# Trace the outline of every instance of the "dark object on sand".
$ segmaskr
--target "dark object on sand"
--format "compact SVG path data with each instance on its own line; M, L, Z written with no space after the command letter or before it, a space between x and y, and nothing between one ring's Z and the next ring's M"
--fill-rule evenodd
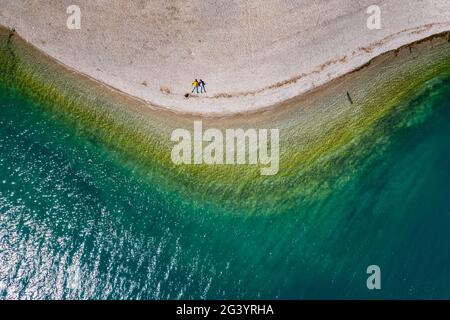
M187 98L191 95L188 93L187 93L183 96L186 98Z
M8 40L7 42L9 46L11 39L15 34L16 32L15 28L11 28L9 30Z
M353 101L348 91L347 91L346 95L347 93L347 97L350 103L353 104Z

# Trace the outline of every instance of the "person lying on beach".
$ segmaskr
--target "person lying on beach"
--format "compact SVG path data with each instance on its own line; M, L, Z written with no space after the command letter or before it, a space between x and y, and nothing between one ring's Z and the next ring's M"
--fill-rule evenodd
M198 86L199 88L199 83L197 79L196 78L192 84L193 87L192 92L193 94L196 89L197 94L199 93Z
M206 93L206 89L205 86L206 84L201 78L199 82L200 88L200 92L202 93Z

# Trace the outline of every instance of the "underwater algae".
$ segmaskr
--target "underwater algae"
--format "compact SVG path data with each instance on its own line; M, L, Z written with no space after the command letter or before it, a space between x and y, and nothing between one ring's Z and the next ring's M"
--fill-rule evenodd
M262 177L257 166L174 166L170 159L170 132L177 127L191 129L196 117L157 110L64 68L27 45L17 36L2 29L0 47L1 129L0 184L0 298L198 299L231 298L448 298L448 194L450 49L444 34L380 57L355 73L341 78L318 90L261 113L230 117L201 119L206 127L279 128L281 135L280 171L276 176ZM366 267L373 264L381 265L383 291L373 292L366 289ZM79 270L80 287L71 286L73 270ZM352 96L353 104L348 101L346 91Z
M385 119L403 103L424 83L450 66L450 47L446 41L446 33L378 57L361 70L337 80L319 90L285 103L267 112L223 118L203 118L204 126L246 128L279 128L281 135L280 173L272 177L260 176L258 166L204 165L176 166L171 162L170 154L173 144L170 140L170 132L180 126L192 131L192 123L197 117L177 114L152 108L137 100L126 97L99 83L71 72L31 47L16 35L5 29L1 29L0 54L2 86L11 87L34 100L45 110L55 115L79 134L102 145L120 155L120 159L135 167L161 188L194 199L197 204L208 203L247 213L280 212L300 201L314 201L325 197L345 183L377 157L372 154L374 147L380 155L389 145L383 128ZM356 103L350 104L344 95L350 91ZM401 122L392 124L392 129L403 126Z

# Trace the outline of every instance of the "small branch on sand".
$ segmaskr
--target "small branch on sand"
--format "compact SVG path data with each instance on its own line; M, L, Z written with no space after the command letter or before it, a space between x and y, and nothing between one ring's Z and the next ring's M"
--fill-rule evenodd
M353 104L353 101L348 91L346 92L347 96L347 97L350 103Z
M15 35L16 31L15 28L10 28L9 30L9 34L7 42L9 45L11 38Z

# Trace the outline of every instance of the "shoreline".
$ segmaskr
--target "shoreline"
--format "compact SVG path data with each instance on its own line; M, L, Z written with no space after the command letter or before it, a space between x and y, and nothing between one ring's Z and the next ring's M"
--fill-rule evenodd
M216 14L209 12L210 8L180 8L177 1L171 10L179 12L171 14L167 23L162 23L152 36L143 35L150 27L135 24L148 18L149 23L155 19L151 14L160 9L162 15L167 8L160 8L158 3L147 5L142 14L126 24L117 24L114 6L104 13L104 22L93 21L97 14L102 13L105 8L81 1L81 9L85 11L85 29L72 32L45 22L49 19L45 15L55 13L54 21L64 26L66 16L60 14L60 8L44 1L42 5L50 11L42 17L36 14L38 7L30 2L25 12L23 5L6 2L4 15L0 17L0 25L14 26L18 34L28 43L68 69L101 83L112 90L129 96L153 109L167 110L178 114L205 117L225 117L266 111L293 99L300 99L309 92L318 90L333 81L357 71L381 56L450 31L450 23L446 19L450 6L443 1L438 1L425 8L420 8L420 1L412 1L408 9L402 9L395 4L378 1L385 15L382 30L369 30L360 25L366 18L366 4L362 3L352 9L351 5L343 3L341 9L323 15L320 21L313 25L309 19L300 23L294 13L304 16L333 8L334 2L315 8L312 1L307 1L292 12L293 16L286 16L286 21L292 23L291 30L264 36L260 33L265 25L262 17L253 17L251 12L237 4L235 10L254 20L252 26L236 24L228 30L237 32L225 46L212 31L196 44L172 35L171 30L186 26L181 20L189 13L195 12L192 29L197 28L196 16L202 14L203 10L214 20ZM204 74L209 94L184 98L184 94L190 91L190 79L185 74L192 71ZM217 21L206 21L211 28L227 26L231 17L227 15ZM127 17L137 9L131 2L119 16ZM184 54L194 45L205 57ZM136 47L140 41L156 47L156 51ZM129 34L129 39L117 35L106 27ZM37 18L32 22L25 22L20 13ZM225 47L236 45L245 47L248 43L251 48L236 48L230 52ZM173 53L172 60L159 56L168 50ZM271 26L278 31L283 25L273 21ZM270 4L258 11L260 15L264 15ZM137 77L147 77L151 80L137 81ZM258 43L257 34L262 37L260 47ZM125 62L136 58L136 64ZM234 80L244 84L236 87ZM279 14L283 13L284 8L278 8ZM35 27L41 29L40 34L35 31ZM123 45L114 44L119 39Z
M437 299L450 297L448 284L449 239L450 153L450 31L430 36L379 55L357 68L306 92L265 108L224 115L199 115L153 106L90 76L73 70L31 43L2 27L0 14L0 194L0 260L5 261L0 270L0 298L5 299L203 299L401 299ZM382 291L366 290L366 268L375 264L382 267ZM179 132L190 145L183 153L181 164L173 155L182 141L175 139ZM207 2L186 1L186 6L198 3L251 4L254 0L212 0ZM257 0L262 5L276 2L301 6L311 0ZM0 0L20 5L45 3L49 0ZM227 139L229 129L240 130L244 136ZM176 3L180 0L138 1L151 6L155 3ZM394 0L360 0L353 3L385 3ZM262 129L270 135L270 143L261 143ZM264 168L276 168L276 175L261 175ZM107 3L128 5L137 1L114 0ZM434 0L424 0L424 10ZM324 4L351 1L327 0ZM80 48L80 60L88 52ZM52 1L55 7L67 2ZM216 161L206 161L213 154ZM276 130L274 147L272 130Z
M271 111L275 111L279 107L296 101L300 101L304 97L319 92L328 87L341 80L358 73L375 62L382 60L386 57L393 54L397 55L399 51L409 48L410 52L414 46L425 42L440 38L447 38L450 44L450 28L449 30L436 33L412 42L403 45L397 48L385 51L347 72L328 80L324 83L306 90L295 96L279 101L267 106L260 106L245 110L217 112L206 112L208 113L180 110L175 107L169 107L153 104L141 98L132 95L89 75L78 71L67 65L30 43L14 30L14 35L19 36L20 40L37 51L52 63L56 64L70 72L76 74L80 79L84 78L95 83L113 93L135 101L136 103L144 105L148 109L156 112L160 111L183 117L199 118L231 118L248 115L257 115L261 113L266 113ZM4 30L11 30L10 28L0 25Z
M265 180L261 178L258 166L177 166L172 163L170 155L173 144L170 140L171 132L178 128L192 129L193 120L198 120L197 116L148 107L138 100L122 94L84 76L67 69L17 36L8 41L9 33L0 29L0 76L7 86L14 88L36 103L45 111L72 128L76 134L100 144L115 154L122 163L136 169L163 189L215 203L216 190L226 190L227 198L243 197L242 208L248 208L251 213L269 211L271 203L278 203L286 198L295 199L300 195L317 198L325 197L329 191L328 187L320 188L319 177L341 175L344 182L346 175L337 168L333 168L326 159L352 157L352 144L373 130L377 123L418 91L422 91L424 83L443 71L447 72L450 62L450 46L447 33L420 43L411 51L407 48L381 56L359 71L333 81L316 90L264 111L221 117L203 117L203 128L280 128L280 173ZM293 186L289 193L273 191L268 195L263 187L268 183L279 187L274 190L285 190L286 183ZM304 175L303 185L294 184L299 174ZM350 91L355 104L350 104L345 91ZM205 192L192 194L194 188ZM223 205L234 207L232 202Z

